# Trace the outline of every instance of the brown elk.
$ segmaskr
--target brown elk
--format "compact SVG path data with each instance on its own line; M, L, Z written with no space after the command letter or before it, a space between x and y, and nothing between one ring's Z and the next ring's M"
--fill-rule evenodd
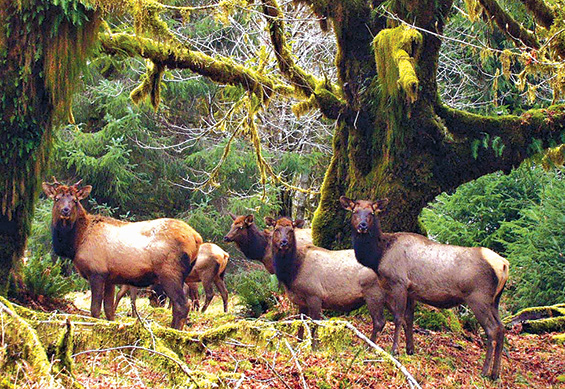
M378 215L388 203L387 199L374 202L363 200L353 201L342 195L340 199L343 208L352 212L353 246L358 261L376 272L387 294L394 318L395 330L392 351L396 352L400 334L400 328L404 327L406 338L406 352L411 355L414 351L413 329L414 299L439 308L447 308L466 303L473 312L487 334L487 350L482 372L484 376L488 375L494 352L494 360L490 378L495 379L499 377L504 335L504 328L499 316L498 307L502 291L508 278L509 262L494 252L486 248L472 248L441 244L418 234L401 232L397 233L382 233Z
M276 221L266 218L267 223L274 226L271 246L275 272L278 279L284 286L290 300L299 306L299 313L306 314L316 320L320 319L322 309L330 309L344 312L348 312L361 306L366 303L373 322L371 340L375 340L377 332L381 330L385 323L383 313L385 295L379 285L377 277L373 271L359 264L356 260L353 250L328 250L312 245L298 245L295 233L296 223L285 216Z
M224 276L229 257L229 254L216 244L210 243L203 243L200 247L196 261L191 272L185 281L185 292L191 299L194 310L199 310L198 282L202 282L205 292L206 300L201 312L206 311L214 296L213 284L218 289L223 301L224 312L228 312L228 292L224 280ZM117 295L115 305L116 309L121 298L129 291L132 304L132 312L136 315L136 302L137 291L132 287L128 285L123 285ZM158 297L159 293L155 291Z
M89 196L92 187L89 185L78 188L82 180L71 186L60 184L55 179L55 183L42 183L45 194L54 201L51 227L53 248L56 254L71 259L79 274L89 281L91 289L91 315L99 318L103 299L105 313L108 320L114 320L114 293L116 284L127 284L139 287L149 286L157 282L161 284L173 303L173 317L171 327L182 330L188 311L186 298L183 288L183 282L190 272L203 239L196 231L183 221L174 219L159 219L133 223L125 222L104 216L88 214L79 201Z
M238 248L248 259L255 260L262 262L266 269L270 274L274 274L275 271L272 259L271 246L271 232L267 230L260 231L254 222L254 215L236 216L231 213L228 213L233 220L230 230L223 238L224 242L234 242ZM296 222L297 226L296 233L298 245L308 244L312 244L311 229L301 229L305 222L301 220Z

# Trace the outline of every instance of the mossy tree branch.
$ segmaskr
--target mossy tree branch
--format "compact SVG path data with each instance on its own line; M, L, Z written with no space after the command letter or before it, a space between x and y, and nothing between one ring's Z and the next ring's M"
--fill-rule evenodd
M536 109L524 112L521 116L511 115L491 117L472 114L440 105L434 109L454 139L450 140L444 139L442 146L447 160L452 162L444 164L444 168L448 169L451 163L461 166L456 176L450 178L449 187L443 187L442 190L451 190L463 183L477 178L483 175L500 170L507 172L518 165L525 159L533 156L543 150L563 143L565 135L565 105L557 105L542 109Z
M254 71L236 63L227 58L221 58L217 59L200 52L177 47L148 38L133 35L125 33L101 33L100 38L104 51L109 54L122 54L134 57L140 57L148 59L157 64L163 65L171 69L189 69L218 83L239 86L256 95L260 101L265 102L275 93L285 96L292 96L296 94L296 89L268 76Z
M298 66L294 60L290 47L285 36L285 25L283 21L284 16L276 0L262 0L263 12L266 18L269 30L271 40L278 66L281 72L297 90L301 94L307 99L314 96L314 101L311 101L329 118L336 119L338 116L346 107L339 97L338 88L327 81L321 80L308 73Z
M555 14L552 8L543 0L521 0L521 1L531 13L535 18L536 21L541 24L544 28L549 29L554 22Z
M478 0L481 5L491 19L492 18L501 31L502 31L513 41L519 46L524 45L531 48L538 49L540 44L532 33L520 25L511 15L504 11L496 1L497 0Z

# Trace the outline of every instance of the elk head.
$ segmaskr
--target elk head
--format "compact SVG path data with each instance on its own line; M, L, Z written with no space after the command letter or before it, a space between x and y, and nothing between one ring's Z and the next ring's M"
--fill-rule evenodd
M54 183L43 182L42 187L45 194L54 201L52 213L52 220L53 224L58 224L64 226L72 227L76 221L82 208L79 201L85 198L91 193L92 186L88 185L78 189L82 179L73 185L69 186L59 183L53 176Z
M265 219L268 225L270 225L274 227L272 238L272 242L273 248L281 252L285 252L291 249L296 247L296 241L295 237L294 228L298 228L298 224L304 221L296 221L294 222L290 219L286 217L283 217L275 221L271 218L267 218Z
M365 234L372 230L373 226L378 222L377 214L383 211L389 200L387 199L378 200L374 202L366 200L360 200L354 201L344 196L340 196L340 202L343 208L352 212L351 224L355 231L360 234Z
M240 216L236 216L231 213L228 214L233 218L233 222L229 232L224 236L223 240L226 242L240 242L247 241L248 237L248 229L253 225L254 221L254 215Z

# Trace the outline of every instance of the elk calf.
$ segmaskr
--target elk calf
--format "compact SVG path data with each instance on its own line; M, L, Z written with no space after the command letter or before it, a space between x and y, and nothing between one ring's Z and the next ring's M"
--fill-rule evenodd
M224 280L224 276L229 257L229 254L216 244L210 243L203 243L199 249L198 255L191 272L185 281L184 291L187 296L191 298L193 310L199 310L198 282L202 282L205 292L206 300L201 312L206 311L214 296L213 284L218 289L223 301L224 312L228 312L228 292ZM116 309L121 298L129 291L132 304L132 312L136 316L136 303L135 303L137 292L133 287L127 285L123 285L117 295L115 305ZM154 294L158 299L160 286L156 285L153 288Z
M46 195L54 201L51 224L53 249L57 255L70 258L81 276L89 281L92 293L91 302L91 315L99 318L103 299L106 317L110 320L114 319L114 290L116 284L126 284L141 287L149 286L157 282L161 284L173 303L173 317L171 327L182 330L188 311L183 285L184 280L190 272L202 241L201 236L184 221L173 219L160 219L131 223L97 215L88 214L79 201L88 196L92 188L90 185L79 188L80 181L70 187L56 182L52 184L44 182L43 189Z
M366 303L373 321L371 340L374 341L377 333L382 329L385 323L383 314L384 294L378 283L378 279L374 272L357 263L353 250L332 251L312 245L298 245L295 233L296 222L284 217L275 221L269 217L266 222L274 226L271 246L275 272L276 276L284 286L290 300L299 306L300 313L306 314L316 320L321 319L321 309L330 309L344 312L348 312L361 306Z
M504 335L504 328L499 316L498 307L502 291L508 278L509 264L507 260L487 248L470 248L436 243L421 235L412 233L383 233L377 215L389 203L387 199L374 202L362 200L353 201L342 195L340 199L343 208L352 212L353 246L357 260L362 264L372 269L378 276L388 296L390 307L394 315L395 330L392 351L396 352L400 334L400 328L404 327L406 338L406 352L411 355L414 351L413 329L414 299L439 308L447 308L466 303L473 312L487 334L487 350L482 372L484 376L488 375L494 352L494 360L490 377L495 380L499 377Z

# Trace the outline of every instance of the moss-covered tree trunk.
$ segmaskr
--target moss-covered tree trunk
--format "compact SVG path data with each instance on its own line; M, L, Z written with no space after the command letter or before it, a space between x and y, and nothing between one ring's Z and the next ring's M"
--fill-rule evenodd
M508 171L527 157L544 148L563 143L564 105L528 111L520 116L484 117L448 108L440 101L436 79L439 53L445 20L451 11L453 0L294 0L310 7L319 18L322 29L333 28L338 47L336 61L338 85L315 76L298 65L285 26L285 15L276 0L260 0L259 4L270 34L271 48L278 65L278 74L250 68L220 57L216 58L179 44L158 16L166 7L141 2L122 7L135 17L136 34L109 31L100 36L106 53L144 57L152 62L144 81L134 94L135 99L158 92L158 88L148 88L148 80L156 80L164 68L189 69L218 83L242 86L263 105L276 96L292 96L300 101L293 109L298 113L317 108L328 118L338 121L333 141L334 155L325 177L320 204L313 222L314 242L326 247L349 245L348 219L339 204L339 197L344 194L354 198L388 197L391 201L383 219L383 228L388 231L419 231L417 217L423 207L442 191L451 191L464 182L498 170ZM529 42L531 48L547 47L555 58L565 59L565 36L559 11L542 0L524 2L525 8L547 32L546 41L541 44L494 0L467 2L472 8L480 6L488 18L514 42ZM142 12L143 7L155 7L150 11ZM409 22L414 28L407 27L401 21ZM256 137L254 147L260 144Z
M58 115L62 117L67 113L72 89L77 83L80 68L84 65L86 54L94 41L98 25L93 11L88 11L75 0L53 2L47 1L24 1L0 0L0 89L2 97L0 103L0 284L0 295L6 295L10 276L23 253L30 227L34 204L40 187L39 183L46 170L51 144L53 122Z
M422 30L405 27L389 19L387 26L374 10L380 3L338 1L335 7L323 7L320 1L307 1L319 15L332 21L337 36L339 81L344 91L347 107L335 118L339 121L333 143L334 154L323 184L321 201L313 222L315 243L332 248L349 245L348 217L338 203L342 194L355 199L390 198L388 209L382 216L385 231L419 231L418 217L423 207L442 191L450 191L467 181L498 170L508 171L541 147L531 147L534 142L544 148L561 143L565 119L563 106L529 112L521 116L483 117L444 107L438 96L436 78L441 41L434 35L421 31L443 32L444 18L452 6L451 1L395 1L394 12L402 19L411 21Z

